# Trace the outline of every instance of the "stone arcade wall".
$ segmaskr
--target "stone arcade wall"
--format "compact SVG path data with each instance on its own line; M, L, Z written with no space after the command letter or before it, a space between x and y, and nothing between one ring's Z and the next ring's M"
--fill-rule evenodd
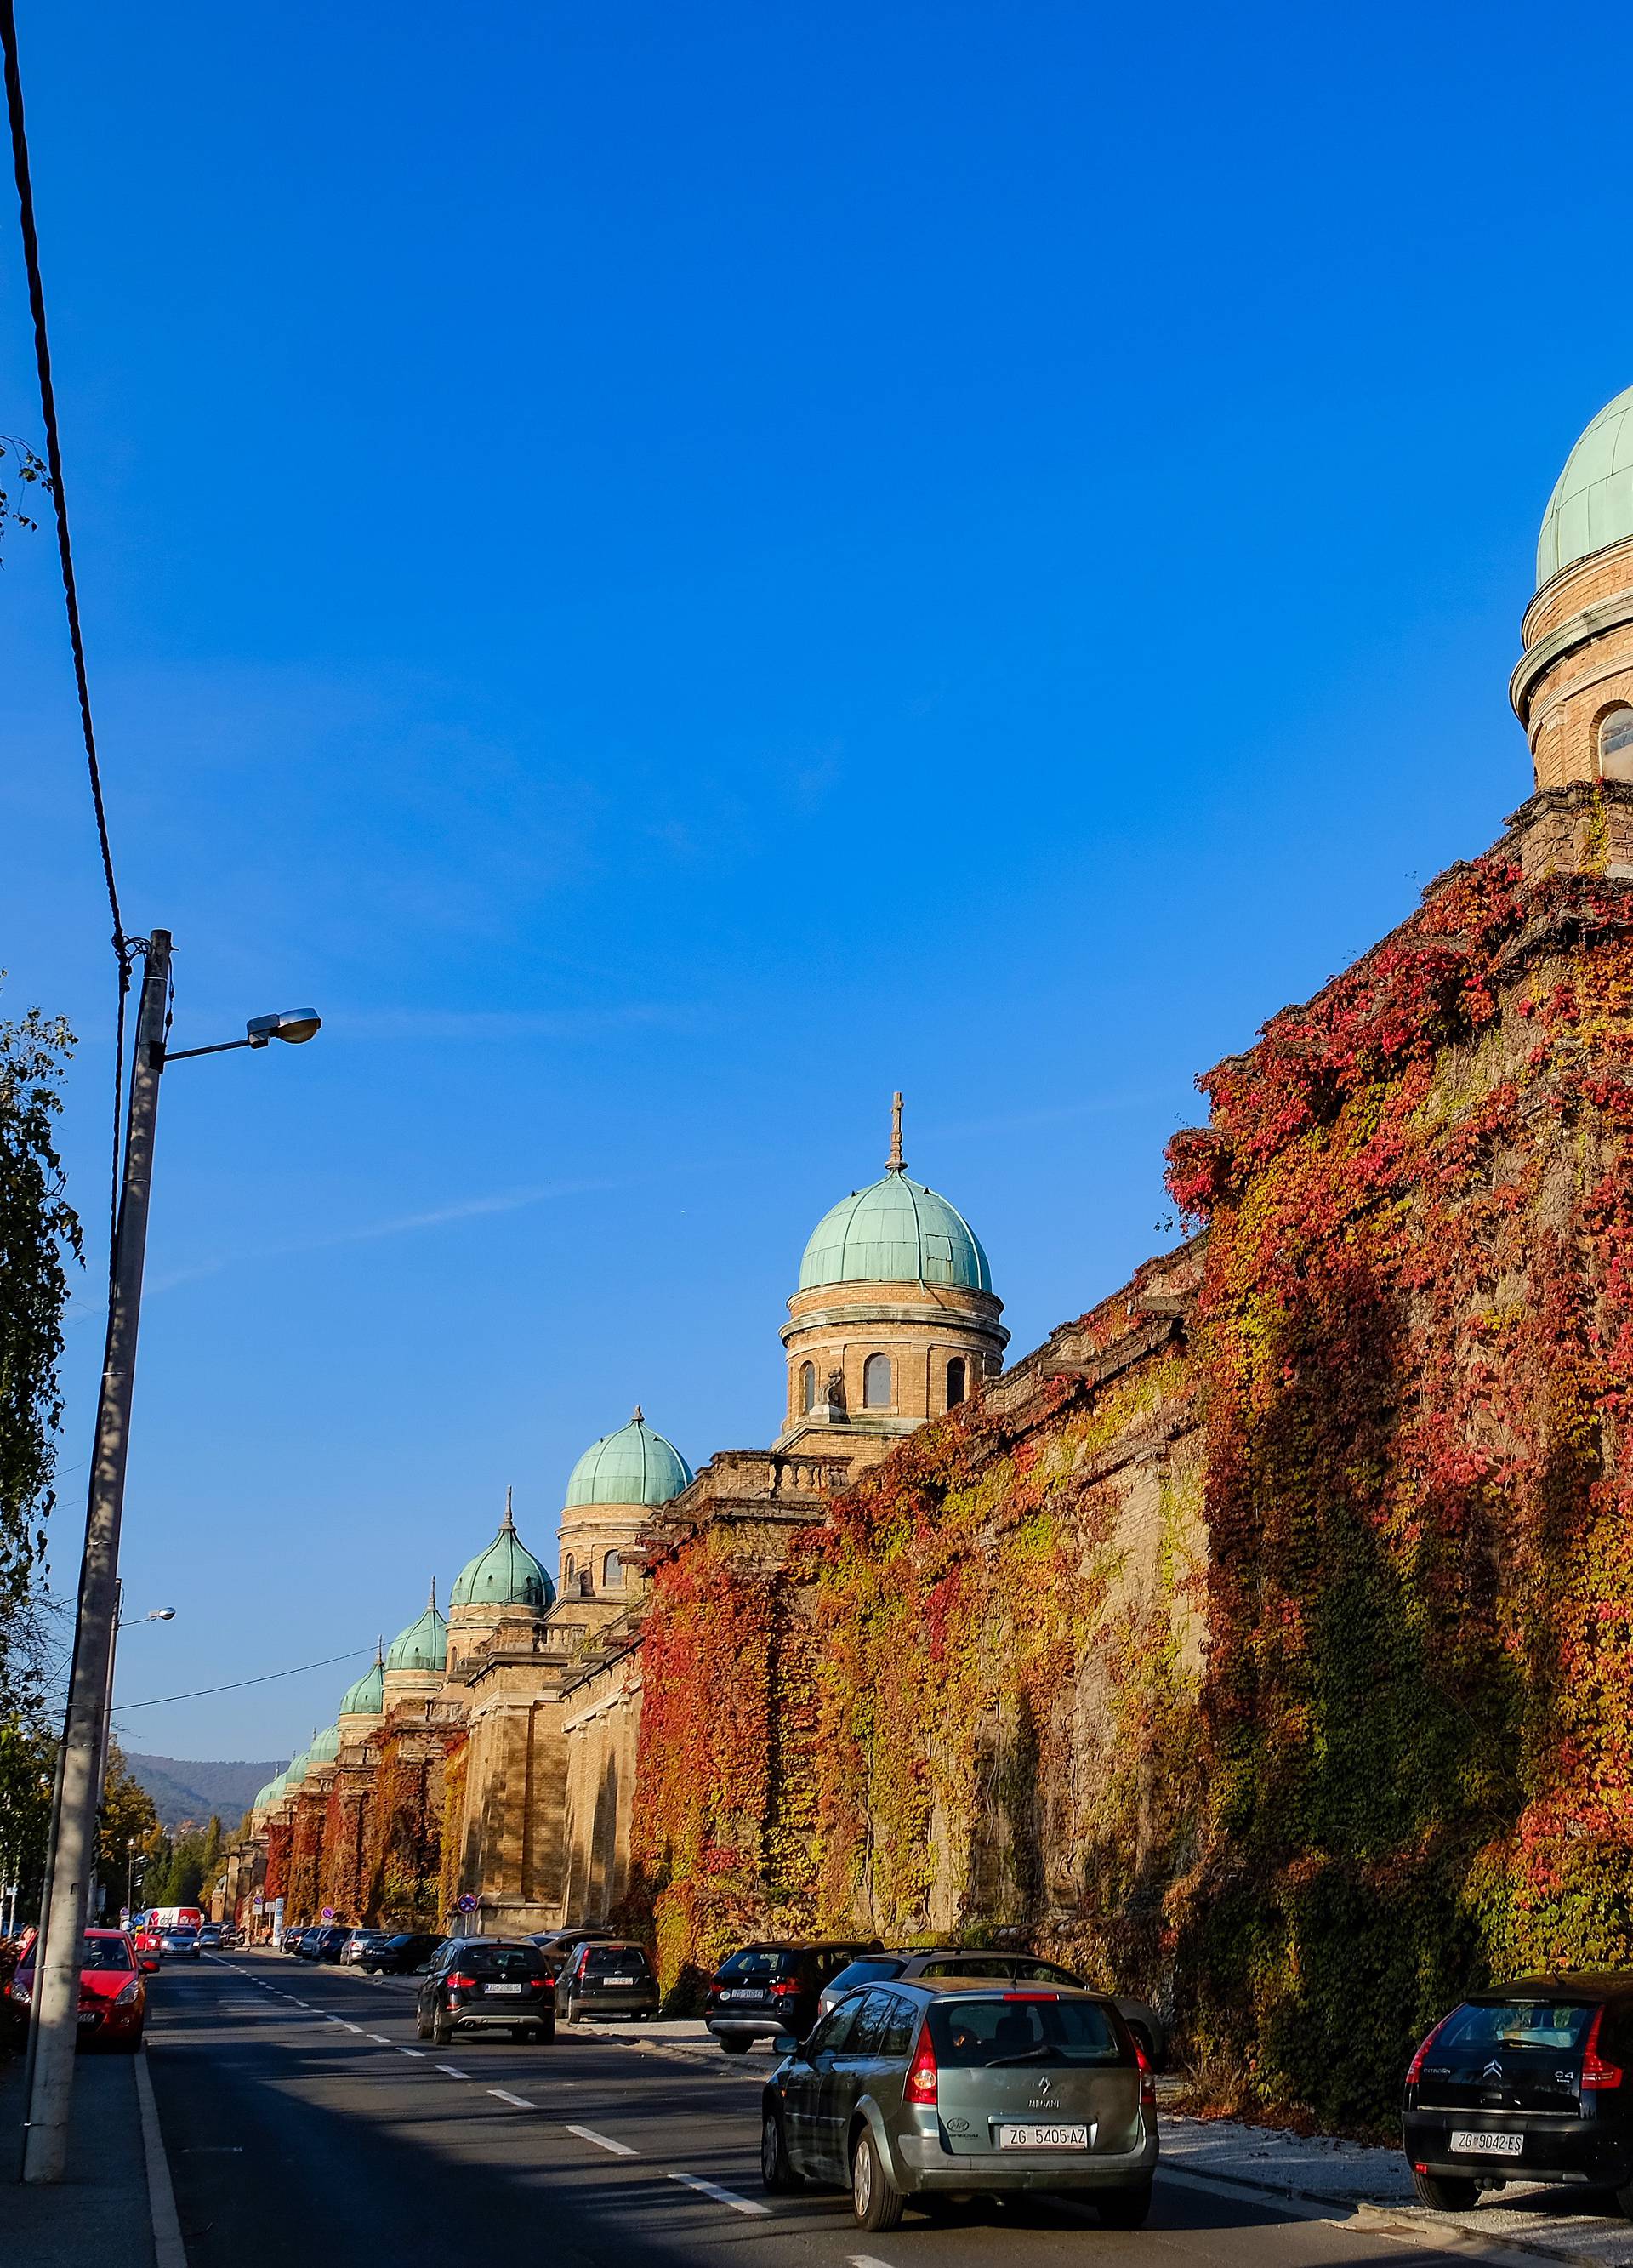
M1386 2124L1412 2042L1462 1985L1519 1964L1633 1962L1633 889L1614 876L1633 791L1610 784L1535 797L1492 852L1438 879L1411 920L1206 1080L1211 1123L1173 1145L1171 1185L1203 1233L1010 1372L975 1405L925 1426L811 1521L662 1519L652 1530L627 1912L654 1926L666 1983L682 1985L733 1940L758 1931L862 1929L889 1938L1013 1931L1162 2002L1219 2100L1309 2104L1326 2117Z

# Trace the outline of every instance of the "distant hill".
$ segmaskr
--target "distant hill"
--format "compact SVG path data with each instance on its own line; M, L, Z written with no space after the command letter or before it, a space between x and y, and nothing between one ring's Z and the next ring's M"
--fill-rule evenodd
M229 1830L235 1827L254 1795L281 1768L280 1762L194 1761L125 1752L127 1768L152 1798L162 1826L172 1832L185 1820L204 1821L216 1813Z

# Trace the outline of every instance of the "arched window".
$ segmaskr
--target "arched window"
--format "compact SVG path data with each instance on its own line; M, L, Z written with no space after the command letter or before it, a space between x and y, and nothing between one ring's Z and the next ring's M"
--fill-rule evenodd
M816 1398L816 1373L813 1363L806 1362L801 1367L799 1377L799 1405L801 1411L808 1413L813 1409Z
M623 1572L619 1554L616 1550L608 1550L604 1557L602 1570L602 1587L608 1589L623 1587Z
M882 1353L874 1353L867 1358L864 1369L864 1407L870 1409L886 1410L891 1407L893 1399L892 1366L889 1357Z
M1599 733L1599 756L1600 777L1633 784L1633 706L1624 704L1611 710L1601 721Z
M965 1400L967 1390L967 1372L964 1359L954 1357L948 1362L946 1375L946 1406L950 1409Z
M575 1573L575 1557L570 1553L564 1556L563 1563L563 1589L570 1591L573 1584Z

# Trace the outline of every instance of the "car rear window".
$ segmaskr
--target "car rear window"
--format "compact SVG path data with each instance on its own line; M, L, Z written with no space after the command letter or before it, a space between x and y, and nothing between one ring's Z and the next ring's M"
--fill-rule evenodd
M1122 2064L1126 2057L1113 2021L1102 2006L1088 2000L995 1997L938 2001L929 2011L930 2031L938 2064L948 2069L984 2069L1010 2063L1091 2065Z
M649 1973L645 1955L639 1948L592 1946L587 1949L585 1960L585 1973L589 1976L627 1975L644 1977Z
M1538 1999L1512 1999L1500 2003L1468 2004L1454 2013L1433 2043L1436 2056L1444 2051L1488 2052L1492 2050L1532 2048L1561 2051L1579 2047L1597 2004L1554 2002Z
M863 1957L853 1961L836 1973L831 1980L829 1989L836 1992L842 1992L880 1978L890 1978L900 1975L906 1963L901 1956Z
M748 1948L731 1956L717 1972L722 1978L751 1982L783 1977L793 1973L800 1957L796 1951L787 1948Z
M547 1974L548 1967L536 1947L503 1946L479 1947L468 1945L461 1948L455 1965L476 1976L504 1977Z

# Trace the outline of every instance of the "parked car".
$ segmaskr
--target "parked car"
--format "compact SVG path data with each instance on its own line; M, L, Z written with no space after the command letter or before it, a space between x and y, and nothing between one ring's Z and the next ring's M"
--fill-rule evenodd
M1633 2219L1633 1972L1529 1977L1471 1996L1433 2028L1413 2058L1405 2083L1403 2142L1419 2199L1438 2210L1467 2210L1484 2191L1502 2189L1509 2180L1585 2184L1613 2190L1622 2212Z
M555 2036L555 1984L545 1954L528 1939L483 1938L448 1940L438 1950L417 1993L416 2015L417 2036L445 2047L459 2030L507 2028L513 2035L547 2043Z
M603 1926L574 1926L532 1934L529 1940L544 1952L555 1974L559 1975L571 1955L581 1944L592 1941L618 1942L618 1933Z
M726 2053L744 2053L756 2039L785 2034L802 2037L816 2020L818 1996L831 1977L861 1955L879 1951L880 1948L852 1942L807 1945L769 1942L751 1944L732 1955L717 1970L708 1989L704 2021Z
M195 1961L199 1958L200 1948L198 1931L188 1928L167 1928L161 1933L160 1948L162 1959L190 1958Z
M865 1984L898 1976L905 1979L1002 1977L1015 1982L1064 1985L1075 1989L1096 1990L1065 1968L1029 1955L1004 1949L942 1948L895 1953L876 1953L864 1955L830 1980L820 1996L819 2014L827 2014L842 1995ZM1159 2068L1166 2059L1167 2032L1151 2006L1125 1995L1110 1994L1150 2063Z
M122 1930L88 1927L84 1933L77 2014L79 2046L101 2045L118 2051L133 2052L141 2045L146 2007L146 1975L129 1934ZM28 1945L6 1985L0 2001L8 2029L16 2037L26 2034L34 1992L33 1945Z
M379 1943L365 1949L357 1962L367 1973L416 1973L425 1967L446 1940L441 1935L430 1933L396 1933L384 1938Z
M320 1927L310 1933L302 1947L302 1956L321 1962L336 1963L350 1932L343 1927L330 1926Z
M585 2015L624 2014L633 2019L656 2017L658 2003L658 1984L644 1950L633 1941L597 1940L583 1942L571 1951L555 1979L557 2006L564 2021L572 2022Z
M298 1955L302 1942L308 1933L309 1926L293 1926L284 1930L281 1941L281 1948L284 1953L293 1955Z
M931 1980L899 1980L846 1997L800 2045L785 2036L777 2042L785 2053L762 2095L761 2177L768 2191L789 2191L805 2181L850 2187L856 2221L871 2232L896 2227L908 2200L927 2204L959 2192L1046 2191L1088 2198L1108 2227L1135 2229L1147 2218L1159 2148L1153 2075L1111 1999L1068 1988L998 1991Z
M340 1954L342 1964L354 1965L361 1962L370 1947L385 1942L389 1933L380 1929L356 1928L348 1933Z
M199 1942L202 1949L216 1949L223 1944L224 1933L223 1925L212 1922L206 1922L201 1926L198 1933Z

